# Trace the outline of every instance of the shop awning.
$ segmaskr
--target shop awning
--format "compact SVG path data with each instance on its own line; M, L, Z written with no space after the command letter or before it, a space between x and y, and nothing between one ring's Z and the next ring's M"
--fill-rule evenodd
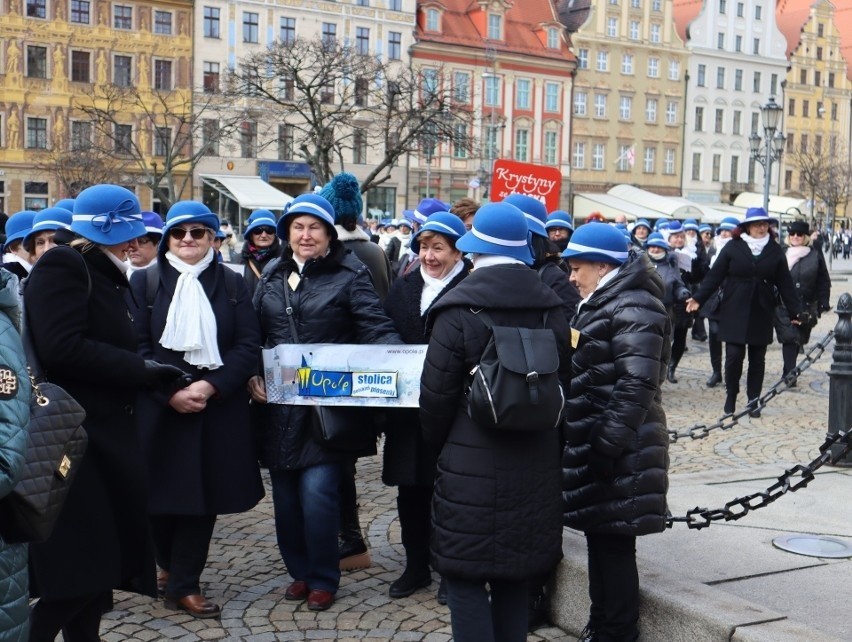
M793 198L774 195L769 195L769 212L784 215L800 218L807 215L810 210L807 199ZM744 208L759 207L763 207L763 194L754 192L743 192L738 195L733 204L738 207Z
M242 208L252 210L256 209L283 210L294 198L277 189L259 177L255 176L203 175L198 176L204 184L215 190L225 197L234 201Z

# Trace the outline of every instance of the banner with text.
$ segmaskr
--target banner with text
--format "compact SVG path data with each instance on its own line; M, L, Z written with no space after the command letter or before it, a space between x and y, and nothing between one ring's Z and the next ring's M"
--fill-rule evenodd
M494 163L491 181L491 201L500 201L512 194L521 194L533 197L545 203L549 213L560 208L561 188L562 177L558 168L502 159L498 159Z
M284 344L262 351L268 403L307 405L403 407L419 407L420 379L427 346L423 345L291 344Z

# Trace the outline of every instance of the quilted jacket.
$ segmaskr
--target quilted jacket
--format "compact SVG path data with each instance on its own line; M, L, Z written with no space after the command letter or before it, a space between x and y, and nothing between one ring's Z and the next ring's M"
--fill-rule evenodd
M664 287L661 278L650 265L646 255L634 252L615 277L582 304L571 325L579 335L572 360L571 385L566 403L565 448L562 467L566 525L585 532L639 535L662 531L665 527L668 456L668 438L660 388L670 355L671 322L662 303ZM587 465L590 449L614 459L614 479L610 482L597 480Z
M29 419L30 387L26 372L26 366L18 330L18 278L6 270L0 270L0 341L0 370L4 385L0 391L0 499L9 494L16 483L23 467L26 444L26 429ZM27 546L23 544L6 544L0 535L0 642L25 642L28 637L28 587ZM16 379L14 389L10 385L13 375Z

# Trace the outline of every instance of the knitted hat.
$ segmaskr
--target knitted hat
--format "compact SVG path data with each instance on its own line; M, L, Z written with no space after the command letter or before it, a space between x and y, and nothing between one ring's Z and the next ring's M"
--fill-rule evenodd
M769 216L764 208L760 207L756 207L752 208L747 208L744 220L739 223L740 226L746 226L752 223L764 221L770 222L773 220Z
M264 209L259 209L252 212L247 222L247 225L244 231L244 237L247 239L252 231L258 227L267 226L275 228L277 224L275 215L271 211Z
M34 240L35 234L44 231L54 231L58 229L70 229L73 217L72 212L64 208L55 206L38 211L32 221L32 226L29 232L23 237L23 244L27 251L32 252L31 244Z
M683 222L683 230L690 230L698 232L699 228L698 224L696 220L691 218L687 219Z
M134 193L124 187L108 184L100 184L86 188L75 198L71 231L94 243L102 245L116 245L124 243L146 234L138 199Z
M504 201L484 205L475 214L472 226L456 243L456 249L466 253L497 255L518 259L529 265L533 264L533 257L528 245L528 224L524 213L515 206Z
M657 232L652 232L648 237L644 244L645 248L651 247L655 247L662 248L668 250L670 249L670 246L661 233Z
M545 226L546 229L559 228L566 228L573 233L574 229L571 215L568 212L560 210L555 210L549 214Z
M350 219L361 220L363 209L363 201L361 196L360 185L357 178L349 172L341 172L333 177L333 179L322 188L319 194L330 203L334 211L336 223L342 223L344 219Z
M651 233L652 227L648 220L644 218L639 218L636 222L633 227L633 231L634 230L639 227L643 227L647 228Z
M145 228L148 234L152 234L162 236L164 223L162 218L156 212L144 211L142 213Z
M69 198L65 198L67 199L62 199L56 203L55 203L54 207L58 207L63 208L69 211L73 212L74 202L75 199Z
M629 254L627 241L622 233L616 228L604 223L593 222L585 224L577 228L562 255L563 258L594 262L602 262L620 265L626 261Z
M29 210L24 210L13 214L6 222L6 233L7 235L4 248L4 252L9 244L17 240L22 240L30 231L37 212Z
M460 218L453 214L448 212L439 212L429 216L421 226L417 233L411 239L410 246L413 251L419 253L420 245L419 237L425 232L431 232L440 234L448 239L454 247L459 239L466 234L467 231L464 224Z
M522 211L527 219L528 227L530 232L544 237L548 237L547 231L545 225L547 218L547 210L545 206L541 201L529 196L518 194L512 194L503 199L503 202L510 203Z
M706 232L711 232L712 234L713 229L711 225L705 223L701 223L703 224L699 225L698 230L699 234L702 234Z
M289 207L279 220L277 226L277 233L280 238L286 240L288 236L289 221L296 216L307 215L314 216L327 225L332 239L337 239L338 235L335 226L335 212L328 200L318 194L308 193L297 197L290 203Z
M196 201L187 200L174 203L168 211L162 233L160 244L161 251L168 247L168 234L169 230L177 225L187 223L198 223L207 227L214 231L219 229L220 225L218 216L212 213L208 207L202 203Z
M810 230L809 225L806 221L793 221L788 227L788 233L797 233L806 235L806 236L810 234Z
M430 197L422 200L412 212L411 216L405 216L417 224L422 224L426 221L428 217L437 212L446 212L450 210L449 206L438 199Z
M716 231L716 234L724 230L729 231L734 231L739 224L739 220L735 217L732 216L723 218Z

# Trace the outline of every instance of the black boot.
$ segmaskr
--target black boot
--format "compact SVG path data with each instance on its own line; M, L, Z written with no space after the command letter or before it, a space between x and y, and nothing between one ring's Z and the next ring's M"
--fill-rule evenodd
M416 568L409 565L400 577L390 585L389 592L390 597L395 599L407 597L411 595L419 589L428 587L432 581L430 570L428 566Z
M729 415L734 414L736 409L736 402L737 392L727 392L726 399L724 407L724 414Z
M679 383L675 375L676 365L674 364L669 364L668 368L667 377L667 382L674 384Z
M430 511L432 491L431 487L401 485L398 490L397 504L402 544L405 551L406 565L403 574L389 587L389 596L396 599L409 596L419 589L428 587L432 581L429 563L430 556L429 541L431 525Z
M342 472L340 486L340 505L339 564L340 570L345 571L367 568L371 566L371 557L361 531L355 485L355 460L342 464Z
M748 401L749 416L753 418L761 418L761 410L758 404L758 399L755 398Z
M713 371L710 377L707 379L706 384L707 387L712 388L716 387L718 384L722 382L722 374L718 371Z

